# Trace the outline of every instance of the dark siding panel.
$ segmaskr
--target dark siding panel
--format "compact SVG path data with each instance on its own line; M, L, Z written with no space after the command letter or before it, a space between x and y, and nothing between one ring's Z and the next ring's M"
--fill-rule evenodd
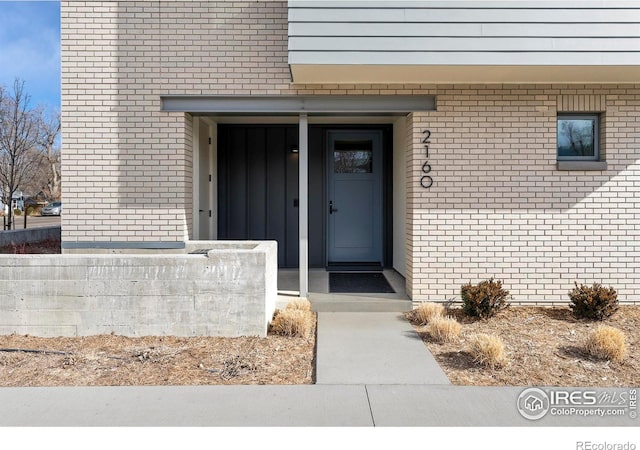
M298 156L291 153L291 149L298 144L298 131L296 126L266 125L239 126L235 125L219 125L219 239L263 239L276 240L278 244L278 259L279 267L297 267L299 258L298 231L298 207L294 206L294 202L298 197Z
M246 129L242 128L231 128L229 133L228 160L228 185L227 206L228 210L227 239L248 239L247 226L247 164Z
M293 204L299 197L299 172L298 168L299 160L298 154L291 153L290 149L294 146L298 146L298 132L297 128L293 127L287 129L286 162L286 231L286 267L297 267L299 264L299 208Z
M268 187L266 181L266 159L267 155L266 142L266 129L263 127L251 127L247 129L246 139L247 147L247 171L248 175L247 186L248 186L247 197L248 238L255 240L264 240L266 237L266 227L267 213L266 206L268 194Z
M217 204L218 236L223 239L228 235L228 207L228 168L227 170L228 159L227 155L229 142L228 135L228 128L224 127L218 127L218 143L217 162L218 168L217 181L218 185L217 194Z
M267 177L267 186L268 192L266 213L267 235L267 239L278 241L278 259L280 267L285 267L285 256L286 252L285 239L285 216L286 218L285 191L286 187L285 180L285 167L284 163L286 156L286 128L282 127L270 127L266 129L266 143L268 156L266 165Z

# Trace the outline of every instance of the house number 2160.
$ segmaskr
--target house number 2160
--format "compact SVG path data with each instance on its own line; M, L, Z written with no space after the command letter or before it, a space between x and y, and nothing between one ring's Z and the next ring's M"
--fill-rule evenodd
M424 130L423 133L425 136L422 141L425 151L425 161L422 166L422 174L421 178L420 183L423 188L428 189L433 185L433 179L430 174L432 169L431 165L429 163L429 151L431 131L429 130Z

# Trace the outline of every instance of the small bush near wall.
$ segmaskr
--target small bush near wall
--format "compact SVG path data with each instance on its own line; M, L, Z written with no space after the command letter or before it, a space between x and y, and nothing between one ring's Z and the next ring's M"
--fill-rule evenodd
M599 283L595 283L591 286L575 284L575 287L569 294L571 302L570 307L575 317L596 320L603 320L614 314L618 309L618 304L617 293L613 287L606 288Z
M507 301L510 297L509 291L502 288L502 284L500 280L496 281L492 278L481 282L477 285L467 284L461 287L461 294L463 306L463 310L468 314L475 317L486 318L492 317L501 310L509 306Z

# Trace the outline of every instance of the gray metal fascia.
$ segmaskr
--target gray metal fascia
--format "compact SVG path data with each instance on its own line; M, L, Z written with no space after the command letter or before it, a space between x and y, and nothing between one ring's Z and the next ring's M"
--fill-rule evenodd
M189 96L171 95L161 97L162 103L161 110L167 112L209 113L232 114L293 114L306 113L313 114L394 113L404 113L435 110L435 95L411 95L353 96L213 96Z

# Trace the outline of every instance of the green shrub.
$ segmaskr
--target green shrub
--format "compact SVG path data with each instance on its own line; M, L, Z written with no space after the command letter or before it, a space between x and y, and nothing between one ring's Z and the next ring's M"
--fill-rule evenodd
M19 216L23 213L22 212L20 209L16 208L14 210L14 216Z
M478 285L465 284L461 289L461 294L463 306L463 310L468 314L475 317L486 318L492 317L501 310L509 306L507 301L510 296L508 290L503 289L501 281L492 279L480 282Z
M591 286L581 284L579 287L576 281L575 288L569 293L570 301L570 307L575 317L596 320L603 320L614 314L618 309L618 304L617 293L613 287L606 288L599 283L595 283Z

